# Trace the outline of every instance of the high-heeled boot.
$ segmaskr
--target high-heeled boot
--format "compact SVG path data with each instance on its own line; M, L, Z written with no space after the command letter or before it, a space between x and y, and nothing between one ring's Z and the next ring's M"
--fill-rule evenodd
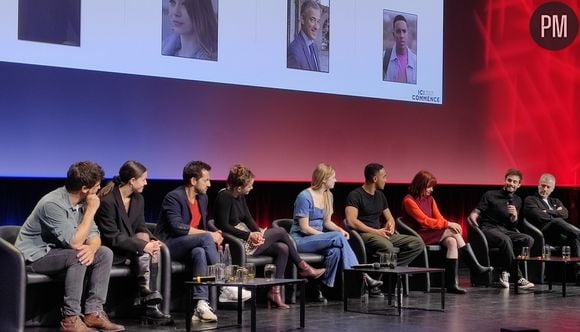
M451 259L447 258L446 263L445 278L446 290L448 293L461 294L465 294L466 290L459 287L458 282L458 259Z
M280 290L280 286L275 286L271 287L267 294L267 305L270 310L273 303L276 306L281 309L289 309L290 307L283 302L281 297Z
M151 269L151 256L148 254L144 254L138 258L137 267L136 275L137 274L138 291L138 295L134 302L135 305L153 305L158 304L162 302L162 297L160 293L156 290L152 290L150 287L150 280L154 280L155 283L157 279L157 267L156 263L154 269Z
M299 276L300 276L304 278L311 278L316 279L323 275L326 271L325 267L320 269L314 268L307 263L307 262L303 260L298 264L299 272Z
M465 245L465 246L459 249L459 254L464 263L469 267L471 271L477 274L489 273L489 272L493 271L493 267L485 267L480 265L469 243Z

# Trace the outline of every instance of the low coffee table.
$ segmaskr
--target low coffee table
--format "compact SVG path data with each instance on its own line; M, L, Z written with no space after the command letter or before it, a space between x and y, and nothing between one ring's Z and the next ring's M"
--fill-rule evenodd
M444 311L445 303L445 287L441 287L441 310L435 309L412 307L402 307L402 283L403 277L416 274L437 273L441 273L441 281L445 280L445 270L441 268L404 267L389 268L385 267L377 268L370 266L372 264L365 264L360 266L355 266L352 268L343 270L343 293L344 311L348 312L348 298L346 290L346 278L350 275L355 275L359 276L363 273L371 273L375 274L380 273L387 275L388 279L388 305L392 305L391 294L391 278L393 275L396 279L396 286L397 306L399 317L402 313L402 309L414 309L430 311Z
M189 295L186 296L186 313L185 317L186 323L186 331L191 332L191 320L193 308L192 300L193 296L193 287L195 286L202 285L210 287L227 286L239 287L238 290L237 317L237 326L242 327L242 287L245 288L251 292L251 298L248 300L251 305L251 330L252 332L256 331L256 290L259 288L297 284L300 284L300 328L305 328L305 279L275 279L267 280L263 278L255 278L254 280L246 282L231 282L219 281L199 282L194 280L184 282Z
M567 270L567 266L571 264L575 264L580 262L580 257L573 257L565 259L561 257L553 256L549 258L545 259L540 256L536 257L525 257L517 256L516 260L524 263L533 261L536 262L542 262L547 263L548 266L553 265L561 265L562 269L562 297L566 297L566 290ZM516 294L520 293L519 292L519 287L516 281L514 289ZM548 279L549 290L552 290L552 280ZM517 264L514 272L517 276Z

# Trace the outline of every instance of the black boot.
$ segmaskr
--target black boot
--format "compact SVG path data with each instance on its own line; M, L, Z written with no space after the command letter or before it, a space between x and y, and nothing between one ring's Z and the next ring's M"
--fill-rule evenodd
M141 316L141 320L142 324L166 325L173 325L174 323L173 319L172 319L171 315L167 315L160 311L156 305L149 305L144 308L143 314Z
M367 273L363 273L363 278L366 279L368 287L371 288L379 287L383 285L383 281L379 280L372 279Z
M316 288L316 296L315 301L318 302L323 303L327 303L327 299L324 296L322 292L322 287L319 283Z
M458 259L451 259L447 258L446 261L445 279L446 289L448 293L461 294L465 294L466 290L459 287L458 282Z
M459 249L459 255L463 261L470 269L474 274L479 274L488 273L493 271L493 267L485 267L479 264L479 263L469 243L465 245L465 246Z
M153 264L156 266L151 266L151 256L146 253L137 258L137 271L138 295L134 302L134 305L155 305L162 302L162 295L156 290L157 272L157 264ZM153 284L153 289L150 288L150 284ZM153 279L153 283L149 282Z

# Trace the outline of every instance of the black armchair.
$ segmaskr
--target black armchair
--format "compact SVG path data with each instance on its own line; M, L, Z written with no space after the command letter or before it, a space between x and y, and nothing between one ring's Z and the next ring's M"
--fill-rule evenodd
M414 236L420 239L425 246L423 251L423 255L421 255L415 260L420 259L422 266L427 268L430 267L429 260L429 256L433 256L436 255L440 257L446 253L446 249L444 246L437 244L425 245L422 239L417 232L405 223L401 217L396 219L396 226L398 231L402 234ZM431 284L430 273L426 273L426 282L425 289L426 287L426 292L430 292ZM445 281L441 280L441 284Z
M325 258L324 255L313 253L307 253L299 252L300 257L310 264L322 264ZM294 219L277 219L272 222L272 227L277 227L284 228L290 234L291 227ZM297 275L297 271L295 265L292 275L295 278ZM290 238L294 243L296 245L293 238L291 236Z
M0 305L0 322L2 322L2 328L7 331L23 331L25 319L26 285L26 276L25 263L22 255L13 245L15 238L18 233L19 226L1 226L0 229L0 260L2 263L2 268L0 272L0 298L4 299ZM16 232L11 228L15 227Z
M347 219L343 219L343 227L349 234L350 239L348 241L358 260L362 264L368 263L368 259L364 242L359 232L350 228L346 220Z
M483 266L492 266L490 257L499 255L499 248L490 248L488 241L476 222L470 216L467 218L468 226L468 240L472 248L479 263ZM471 285L483 285L487 286L491 285L492 281L491 273L481 274L475 274L470 272Z
M259 255L246 255L244 244L242 240L235 236L225 232L221 232L224 239L224 244L229 244L230 251L232 258L232 264L237 265L243 265L246 263L254 263L258 268L270 263L273 263L273 259L271 256ZM213 231L217 231L218 229L215 225L215 221L212 219L208 221L208 230Z

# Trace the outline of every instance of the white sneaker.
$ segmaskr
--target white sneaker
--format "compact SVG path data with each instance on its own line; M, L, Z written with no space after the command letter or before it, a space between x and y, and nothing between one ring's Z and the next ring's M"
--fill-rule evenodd
M192 319L192 323L195 322L199 321L204 322L215 322L217 321L217 317L213 310L209 305L207 301L203 300L199 300L193 314Z
M499 283L501 287L510 289L508 288L510 287L509 280L510 274L506 271L503 271L499 279Z
M527 289L535 287L535 285L524 278L522 277L517 281L518 287L523 289Z
M226 286L222 287L221 288L221 292L219 298L219 302L237 302L238 298L238 287ZM243 289L242 290L242 301L245 301L251 298L251 292L247 290Z

